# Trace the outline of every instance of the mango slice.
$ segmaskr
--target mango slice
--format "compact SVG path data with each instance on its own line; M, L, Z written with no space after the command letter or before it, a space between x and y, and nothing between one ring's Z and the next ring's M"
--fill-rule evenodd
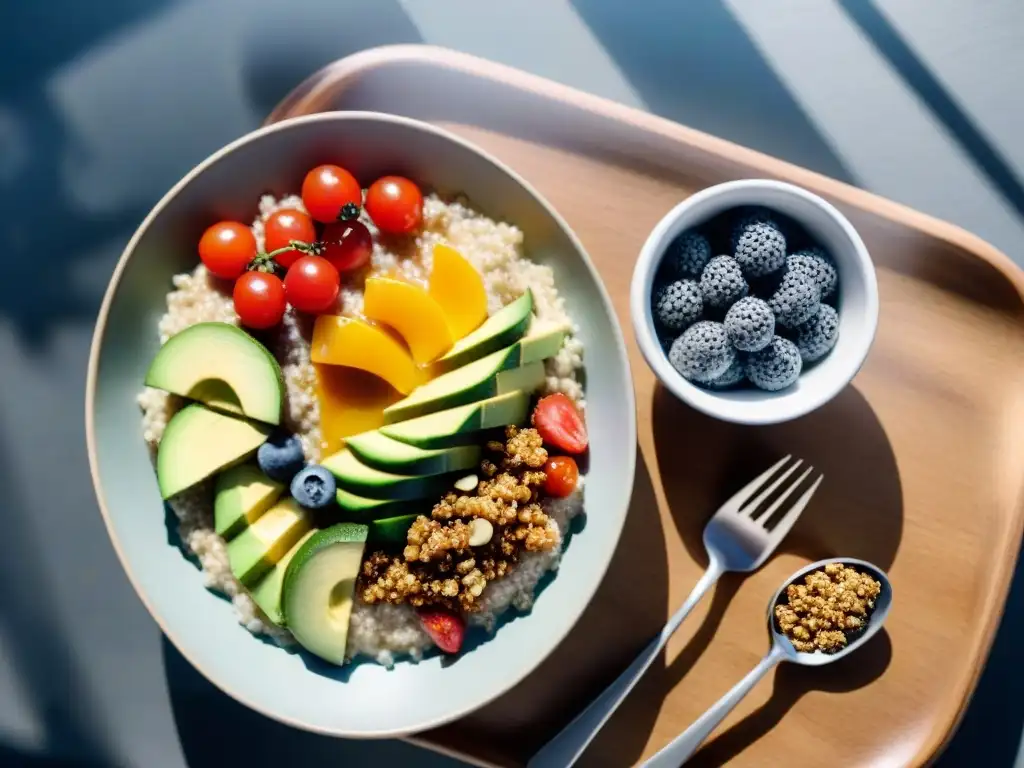
M316 363L356 368L379 376L401 393L408 394L427 380L428 375L416 365L408 350L397 340L384 330L363 321L335 315L322 315L316 318L311 346L311 360Z
M373 277L366 279L364 293L364 313L367 318L390 326L404 338L415 362L422 365L432 362L450 349L455 342L441 306L422 288L416 285L388 278Z
M433 252L433 264L429 282L429 293L442 308L450 330L456 340L461 339L481 325L488 318L486 290L482 278L475 268L455 249L446 244L435 244Z
M320 407L322 446L324 456L340 451L347 437L376 429L384 424L384 409L404 396L385 380L366 371L344 366L314 364L317 374L317 394Z

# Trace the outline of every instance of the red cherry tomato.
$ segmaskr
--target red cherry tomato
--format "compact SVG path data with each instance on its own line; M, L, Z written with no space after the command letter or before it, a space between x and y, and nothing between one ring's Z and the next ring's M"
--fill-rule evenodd
M337 269L327 260L319 256L306 255L296 260L288 270L284 279L285 294L288 302L299 311L312 314L318 314L328 311L334 304L340 290L340 277Z
M586 450L588 443L586 427L574 403L564 393L556 393L540 399L535 408L532 417L533 426L537 429L545 443L571 454L580 454Z
M577 485L579 473L577 463L571 456L555 456L548 459L543 468L546 475L544 489L551 496L564 498L572 494Z
M329 261L341 272L357 269L365 265L371 258L373 246L372 236L367 226L356 220L329 223L324 229L322 239L324 250L321 255Z
M310 171L306 176L302 186L301 195L304 205L312 218L323 223L328 223L336 220L343 206L349 203L359 206L362 202L362 192L359 183L351 173L336 165L321 165Z
M223 221L209 227L202 235L198 247L200 258L209 271L216 276L225 279L235 279L242 275L256 254L256 241L249 227L239 222Z
M269 328L280 322L286 309L285 289L281 279L274 274L250 271L243 274L235 283L233 290L233 299L236 311L243 325L255 329Z
M280 209L269 215L265 221L264 249L267 253L287 246L293 240L305 243L313 243L316 239L316 233L313 222L309 215L296 209ZM276 262L286 269L292 265L303 253L292 249L278 254L274 258Z
M395 176L386 176L375 181L368 189L365 208L375 223L382 231L394 234L403 234L411 232L418 227L422 219L423 199L422 193L415 183L403 177Z

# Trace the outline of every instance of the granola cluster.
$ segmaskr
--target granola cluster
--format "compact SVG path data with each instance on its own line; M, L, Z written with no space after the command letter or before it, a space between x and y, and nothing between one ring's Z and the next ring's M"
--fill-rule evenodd
M798 651L809 652L820 650L826 653L835 653L847 645L847 633L863 629L881 589L881 584L870 576L840 563L830 563L823 568L806 575L803 584L790 584L786 591L786 602L775 606L775 616L780 628L789 638Z
M383 602L408 603L413 606L440 605L452 610L471 612L480 609L480 599L488 582L503 576L512 568L522 551L548 551L558 544L558 529L542 509L540 492L547 477L542 468L548 457L538 431L508 426L504 440L487 443L487 454L480 464L481 479L472 491L450 491L434 506L430 517L419 516L409 529L405 548L399 556L376 551L364 561L359 587L361 598L368 604ZM487 520L494 527L490 540L478 546L471 546L472 519Z

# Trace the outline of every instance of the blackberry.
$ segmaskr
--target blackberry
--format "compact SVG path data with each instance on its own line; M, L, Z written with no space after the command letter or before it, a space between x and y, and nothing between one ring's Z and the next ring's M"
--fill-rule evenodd
M807 321L817 312L820 305L820 290L816 282L801 271L787 271L780 285L768 302L779 324L792 327Z
M724 321L725 328L732 344L741 351L752 352L762 349L770 343L775 333L775 315L766 301L753 297L739 299L726 313Z
M747 277L759 277L775 271L784 266L786 254L786 239L778 225L771 221L756 220L741 225L735 238L735 258L739 263Z
M724 373L714 379L705 383L707 387L713 389L725 389L736 385L743 381L746 377L745 368L745 363L740 355L736 355L732 363Z
M674 281L663 286L655 292L653 307L654 318L664 329L678 333L700 318L703 310L703 305L701 289L694 280L685 279Z
M674 342L669 352L669 361L678 372L691 382L706 383L726 373L737 356L735 351L730 343L723 324L711 321L700 321L691 326Z
M757 352L752 353L748 358L746 368L746 375L754 385L763 390L776 391L786 388L797 380L802 369L802 359L796 345L784 338L775 336L767 347Z
M763 224L778 227L776 220L771 211L761 206L748 206L738 209L729 231L730 243L734 251L737 246L740 238L747 227L756 224Z
M786 261L787 269L791 272L795 271L803 273L817 284L821 293L821 300L825 300L831 297L837 286L838 276L835 266L822 248L813 247L794 253L787 257Z
M749 292L749 287L738 262L730 256L723 255L712 258L704 268L700 280L700 289L705 303L714 308L725 309L744 296Z
M698 279L705 266L710 260L712 256L711 245L705 236L693 231L687 231L678 237L668 248L667 259L671 267L678 276Z
M816 315L795 328L795 343L799 351L804 363L810 363L818 360L826 355L836 344L839 332L839 326L838 313L832 306L822 304Z

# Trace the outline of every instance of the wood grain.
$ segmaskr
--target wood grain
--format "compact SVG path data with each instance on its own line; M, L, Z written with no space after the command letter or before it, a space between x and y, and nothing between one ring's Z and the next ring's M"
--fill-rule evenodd
M766 602L784 578L806 561L837 556L862 557L889 570L896 600L886 630L859 653L826 669L782 667L740 704L692 761L691 765L858 764L918 765L932 758L952 732L980 673L1006 597L1024 522L1024 435L1019 428L1024 410L1024 278L1004 255L960 229L830 179L697 132L502 66L436 48L405 46L360 53L318 72L284 101L270 120L315 111L389 106L380 89L418 69L445 83L420 102L444 106L458 119L434 120L497 156L528 179L562 213L584 243L608 288L628 340L639 412L639 458L633 500L620 546L599 592L570 636L529 678L505 696L465 719L414 740L483 765L519 766L619 673L682 601L706 565L700 534L709 515L743 482L784 452L801 456L823 471L827 481L780 551L758 573L745 577L727 576L682 627L659 660L587 752L580 764L615 767L636 763L668 742L754 665L769 645L764 623ZM658 385L631 338L628 291L634 260L650 229L670 207L706 184L742 177L771 177L798 183L829 198L851 218L870 250L878 272L881 308L877 340L855 383L819 411L789 424L751 428L719 423L686 407ZM458 83L533 106L503 128L483 103L458 100ZM389 111L423 117L397 96Z

